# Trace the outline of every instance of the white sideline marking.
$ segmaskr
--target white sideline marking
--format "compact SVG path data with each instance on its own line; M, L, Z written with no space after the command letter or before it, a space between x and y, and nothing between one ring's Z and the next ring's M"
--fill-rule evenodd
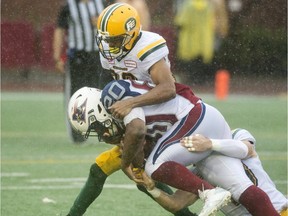
M31 175L28 173L13 172L11 173L1 173L1 177L25 177Z
M54 190L71 189L78 189L83 187L83 185L62 185L60 186L3 186L2 185L1 190ZM132 184L106 184L105 183L104 188L117 189L136 189L136 185Z
M25 181L34 185L10 186L3 186L2 184L1 190L61 190L74 189L78 189L82 188L87 178L79 177L76 177L72 178L44 178L32 179ZM126 189L130 190L132 189L136 189L136 185L134 184L106 184L105 183L104 188L115 189ZM1 175L5 177L25 177L30 175L30 173L21 173L14 172L10 173L2 173ZM287 184L287 180L277 180L273 182L277 185L285 185ZM68 183L65 185L35 185L36 184L40 184L42 183Z
M39 179L33 179L29 180L29 182L34 183L45 183L49 182L47 183L56 182L80 182L78 181L82 182L85 182L87 178L43 178Z

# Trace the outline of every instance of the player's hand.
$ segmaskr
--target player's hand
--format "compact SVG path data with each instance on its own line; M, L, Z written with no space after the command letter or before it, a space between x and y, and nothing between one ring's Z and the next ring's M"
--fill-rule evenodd
M135 173L134 174L132 165L127 166L123 166L122 164L122 171L133 181L137 184L139 184L143 185L143 181L141 173L139 176L139 173Z
M203 137L205 136L198 134L194 134L196 135L190 135L192 136L185 137L180 141L181 145L185 147L191 152L200 152L208 150L211 150L212 146L212 142L209 138Z
M109 108L113 117L115 117L117 119L123 119L132 109L133 108L131 103L131 99L126 99L124 100L118 101L115 103L110 107Z
M135 177L136 178L140 180L142 180L143 176L142 178L142 175L144 171L142 168L133 168L132 170Z
M146 189L150 191L154 189L155 187L155 182L145 173L147 172L143 172L142 175L143 182L145 187L146 187Z

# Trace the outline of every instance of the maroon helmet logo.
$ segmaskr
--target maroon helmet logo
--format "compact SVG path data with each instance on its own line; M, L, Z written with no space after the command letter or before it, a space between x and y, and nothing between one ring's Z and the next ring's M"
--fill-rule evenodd
M85 119L86 115L85 117L86 113L86 111L87 97L86 99L83 103L82 105L78 106L78 101L77 99L74 105L74 112L72 116L72 118L73 120L79 122L77 123L82 122L86 123L86 117Z

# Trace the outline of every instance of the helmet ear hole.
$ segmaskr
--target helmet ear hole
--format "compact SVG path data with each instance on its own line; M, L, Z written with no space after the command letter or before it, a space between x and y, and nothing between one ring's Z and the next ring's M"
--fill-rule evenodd
M101 113L102 112L102 108L98 103L97 109L98 107L98 112Z

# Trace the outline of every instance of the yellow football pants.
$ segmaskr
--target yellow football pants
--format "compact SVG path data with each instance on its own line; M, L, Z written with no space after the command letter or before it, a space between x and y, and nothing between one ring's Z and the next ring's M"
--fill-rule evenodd
M288 213L287 208L283 210L282 210L280 214L282 216L288 216Z
M114 147L100 154L95 160L96 163L107 176L108 176L117 171L120 169L121 169L121 152L120 147L116 146L114 146Z

